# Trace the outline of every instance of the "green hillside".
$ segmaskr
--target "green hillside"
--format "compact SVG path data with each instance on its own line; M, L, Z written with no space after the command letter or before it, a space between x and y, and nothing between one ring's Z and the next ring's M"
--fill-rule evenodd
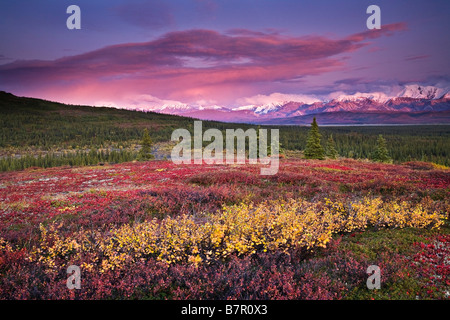
M17 97L8 93L0 92L0 110L2 125L2 139L0 143L0 147L38 147L48 151L53 148L100 147L105 144L129 142L141 137L143 128L148 128L155 142L166 140L174 129L185 126L193 120L177 116L165 115L151 112L147 113L103 107L93 107L68 105L37 99Z

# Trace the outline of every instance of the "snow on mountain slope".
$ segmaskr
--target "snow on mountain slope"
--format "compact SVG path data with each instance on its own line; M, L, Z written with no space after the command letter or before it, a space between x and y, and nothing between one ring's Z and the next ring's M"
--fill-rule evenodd
M266 123L272 120L287 119L294 117L300 117L323 114L331 114L340 115L347 113L391 114L395 113L440 112L450 110L450 94L448 88L429 86L423 86L416 84L410 84L399 89L396 93L388 94L381 92L357 92L353 94L349 94L339 91L330 94L325 98L321 99L312 95L291 94L273 93L269 95L260 95L239 99L235 107L228 108L209 101L201 101L191 104L168 100L161 100L151 96L147 96L140 101L138 109L185 116L206 120L215 120L229 122L256 122Z
M448 88L440 88L433 86L423 86L416 84L406 85L404 89L396 96L398 97L406 97L420 99L438 99L448 94Z
M257 114L267 114L267 113L279 110L279 108L288 103L287 101L282 101L284 102L276 102L260 105L247 105L234 108L232 110L236 111L249 110L254 112Z
M250 110L259 115L263 115L279 111L281 109L286 105L291 103L304 104L312 104L316 102L322 102L318 97L311 95L293 94L273 93L269 95L257 95L250 97L240 99L236 102L241 105L232 109L237 111L244 110Z
M331 100L340 101L338 102L351 101L357 101L369 99L377 102L384 103L388 101L391 97L382 92L364 93L358 92L352 95L348 95L343 93L342 94L336 93L332 94L331 97L335 96L336 97Z

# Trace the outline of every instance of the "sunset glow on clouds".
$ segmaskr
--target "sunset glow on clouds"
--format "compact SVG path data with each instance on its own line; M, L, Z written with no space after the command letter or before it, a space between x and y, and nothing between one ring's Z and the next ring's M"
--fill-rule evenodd
M306 99L344 89L361 86L375 87L389 81L421 81L433 76L437 78L448 75L448 61L442 70L432 70L427 60L435 58L426 49L415 52L393 52L412 67L410 71L405 64L392 68L389 61L384 61L389 46L381 47L388 39L411 33L415 26L406 21L383 24L381 30L369 30L359 26L354 32L338 35L327 32L295 35L288 30L267 27L263 30L233 27L222 30L211 28L177 28L161 32L148 41L124 42L54 59L36 59L17 60L0 64L0 89L17 94L76 104L107 105L122 107L156 107L166 104L201 104L235 106L259 97L269 97L273 93L302 96ZM132 21L133 27L147 28L151 27L139 11L142 1L131 5L114 1L114 11L120 13L124 21ZM176 11L172 13L169 6L159 0L154 8L158 8L169 26L177 21ZM219 13L220 1L197 2L193 10ZM427 68L432 71L425 73L414 73L414 64L422 64L417 69ZM161 28L162 21L157 20L154 27ZM403 69L408 70L403 74L391 73ZM366 17L362 11L361 17L363 22ZM367 67L361 60L367 58ZM0 57L4 56L0 48Z
M278 81L288 81L311 75L319 75L345 67L345 60L336 56L345 53L350 53L367 45L366 40L388 35L393 32L405 29L405 25L400 23L385 26L382 30L367 31L340 39L334 39L316 36L302 37L292 37L262 33L254 33L248 30L235 31L231 34L225 34L210 30L192 30L168 33L153 41L142 43L132 43L110 46L83 54L50 61L25 61L0 66L0 75L9 83L19 83L27 85L28 90L46 91L51 87L51 94L56 95L55 89L64 94L59 99L70 99L71 92L76 92L76 97L93 101L107 97L113 100L141 94L148 91L157 93L158 98L186 101L190 103L204 99L213 99L230 103L237 88L241 96L256 93L259 86Z

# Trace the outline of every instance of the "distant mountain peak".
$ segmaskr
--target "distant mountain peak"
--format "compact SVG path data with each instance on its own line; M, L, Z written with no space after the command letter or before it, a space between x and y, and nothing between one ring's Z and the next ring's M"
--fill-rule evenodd
M276 102L273 102L262 104L247 105L243 106L236 107L231 110L233 110L237 111L248 110L252 111L257 114L267 114L271 112L277 111L283 106L289 103L291 101L280 101Z
M298 117L308 117L314 115L327 115L336 117L336 123L340 122L339 118L344 114L348 122L348 114L358 115L363 122L361 114L368 114L367 122L374 120L368 118L376 116L382 124L387 118L402 114L433 113L435 117L439 112L450 112L450 95L448 90L433 86L426 86L414 84L405 86L396 94L389 95L383 92L357 92L353 94L347 94L343 92L337 92L329 96L330 100L320 100L312 96L275 94L267 96L260 95L241 100L242 105L233 108L201 107L194 105L179 109L161 110L164 114L171 111L176 114L207 120L215 120L228 122L269 123L297 123ZM402 121L413 121L414 117L405 117ZM282 99L288 97L293 99ZM380 117L382 113L385 117Z
M444 88L440 88L433 86L425 86L417 84L411 84L405 86L403 90L396 97L405 97L419 99L429 99L427 100L437 99L441 98L448 94L448 89Z
M159 105L155 103L149 106L134 107L135 111L152 111L165 114L169 114L205 120L239 123L247 123L273 125L307 125L311 123L312 117L317 117L319 124L338 125L416 124L450 124L450 95L448 91L426 87L411 86L396 96L386 100L387 96L372 94L336 95L335 99L324 101L317 101L308 103L292 101L271 101L258 105L248 105L231 109L210 103L197 103L192 105L165 100L172 103L166 103ZM0 90L0 107L7 108L14 106L15 100L34 102L43 100L32 98L21 98Z
M357 92L356 94L350 95L343 94L338 96L334 99L333 100L342 102L349 101L359 101L370 100L383 103L387 102L391 97L382 92L378 92L366 93Z

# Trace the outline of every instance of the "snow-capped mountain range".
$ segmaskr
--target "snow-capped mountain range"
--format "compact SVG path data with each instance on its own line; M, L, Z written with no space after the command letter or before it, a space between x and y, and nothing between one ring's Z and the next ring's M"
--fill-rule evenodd
M388 95L382 92L363 93L359 92L349 95L341 92L337 92L329 95L328 99L322 99L312 96L273 94L269 96L260 96L244 99L243 104L235 107L225 107L216 105L198 104L193 105L183 104L165 104L161 106L146 107L141 109L163 113L180 115L205 120L214 120L228 122L235 122L269 124L309 124L314 115L325 124L391 124L428 123L450 123L450 94L448 88L441 88L432 86L406 85L394 95Z

